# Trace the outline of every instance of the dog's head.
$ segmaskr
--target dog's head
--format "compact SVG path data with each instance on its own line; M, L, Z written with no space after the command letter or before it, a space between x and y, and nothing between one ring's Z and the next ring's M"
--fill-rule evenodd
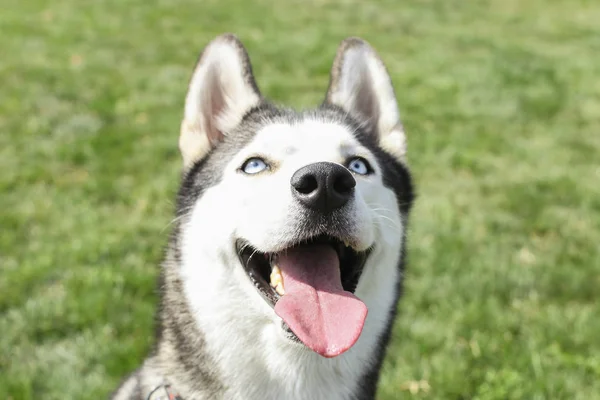
M242 44L233 35L223 35L211 42L202 53L192 77L187 95L179 145L184 161L184 176L179 198L181 271L190 303L198 317L206 322L223 323L215 314L231 312L230 318L242 318L230 326L239 334L251 333L245 326L261 326L293 347L298 340L323 356L332 357L343 353L356 342L363 329L372 326L372 333L378 334L378 327L387 320L395 301L406 219L412 199L411 179L405 166L406 143L390 78L381 60L367 43L357 38L343 40L334 62L325 102L315 110L300 112L274 107L263 98L254 80L249 58Z

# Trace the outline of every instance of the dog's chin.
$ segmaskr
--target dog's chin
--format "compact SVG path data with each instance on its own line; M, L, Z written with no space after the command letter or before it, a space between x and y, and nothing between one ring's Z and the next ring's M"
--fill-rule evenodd
M276 264L278 254L303 246L308 246L320 244L331 246L335 251L339 260L341 283L344 290L351 293L355 292L357 286L367 260L372 250L372 246L363 251L358 251L342 240L325 234L285 246L281 252L262 252L258 250L246 240L240 238L236 242L236 248L240 261L250 280L264 299L273 308L281 296L272 284L271 275Z

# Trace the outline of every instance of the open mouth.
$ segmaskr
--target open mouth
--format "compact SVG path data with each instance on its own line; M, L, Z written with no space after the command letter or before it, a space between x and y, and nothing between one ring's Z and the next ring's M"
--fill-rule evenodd
M309 240L304 241L277 253L262 253L243 241L237 241L237 250L241 261L251 281L268 304L272 306L293 334L291 338L296 338L317 353L325 357L334 357L346 351L358 340L366 317L367 311L365 304L353 294L361 275L370 250L359 252L338 239L327 235L320 235Z
M355 291L365 263L370 252L370 249L363 252L358 252L346 245L342 241L327 235L318 235L320 236L302 242L279 253L263 253L259 252L251 246L239 239L237 243L237 249L241 262L252 282L261 294L270 305L274 307L281 296L277 291L275 287L271 286L271 277L274 267L278 267L278 259L280 254L294 248L319 244L328 245L334 249L338 256L341 281L342 286L345 291L352 293Z

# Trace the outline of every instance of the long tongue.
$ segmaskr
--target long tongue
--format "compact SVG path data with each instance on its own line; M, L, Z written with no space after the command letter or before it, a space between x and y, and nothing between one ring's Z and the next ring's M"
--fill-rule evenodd
M277 261L283 277L285 293L275 305L275 311L305 345L317 353L328 358L338 356L353 346L360 336L367 314L367 306L350 292L344 291L341 283L339 259L336 252L331 246L319 244L295 247L280 254Z

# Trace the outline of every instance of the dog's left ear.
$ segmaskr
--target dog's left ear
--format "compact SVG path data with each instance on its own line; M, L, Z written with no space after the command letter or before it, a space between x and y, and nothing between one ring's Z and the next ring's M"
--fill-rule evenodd
M196 66L191 79L186 97L184 118L182 123L179 144L185 167L189 167L196 161L202 158L234 128L239 124L245 114L252 108L260 104L262 100L260 92L255 82L249 57L244 47L237 37L231 34L224 34L216 38L208 44L202 53Z
M339 47L332 67L329 86L325 101L327 103L339 106L360 122L366 124L367 131L375 135L380 146L399 160L404 161L406 152L406 141L391 80L385 66L376 52L367 42L359 38L352 37L344 40Z

